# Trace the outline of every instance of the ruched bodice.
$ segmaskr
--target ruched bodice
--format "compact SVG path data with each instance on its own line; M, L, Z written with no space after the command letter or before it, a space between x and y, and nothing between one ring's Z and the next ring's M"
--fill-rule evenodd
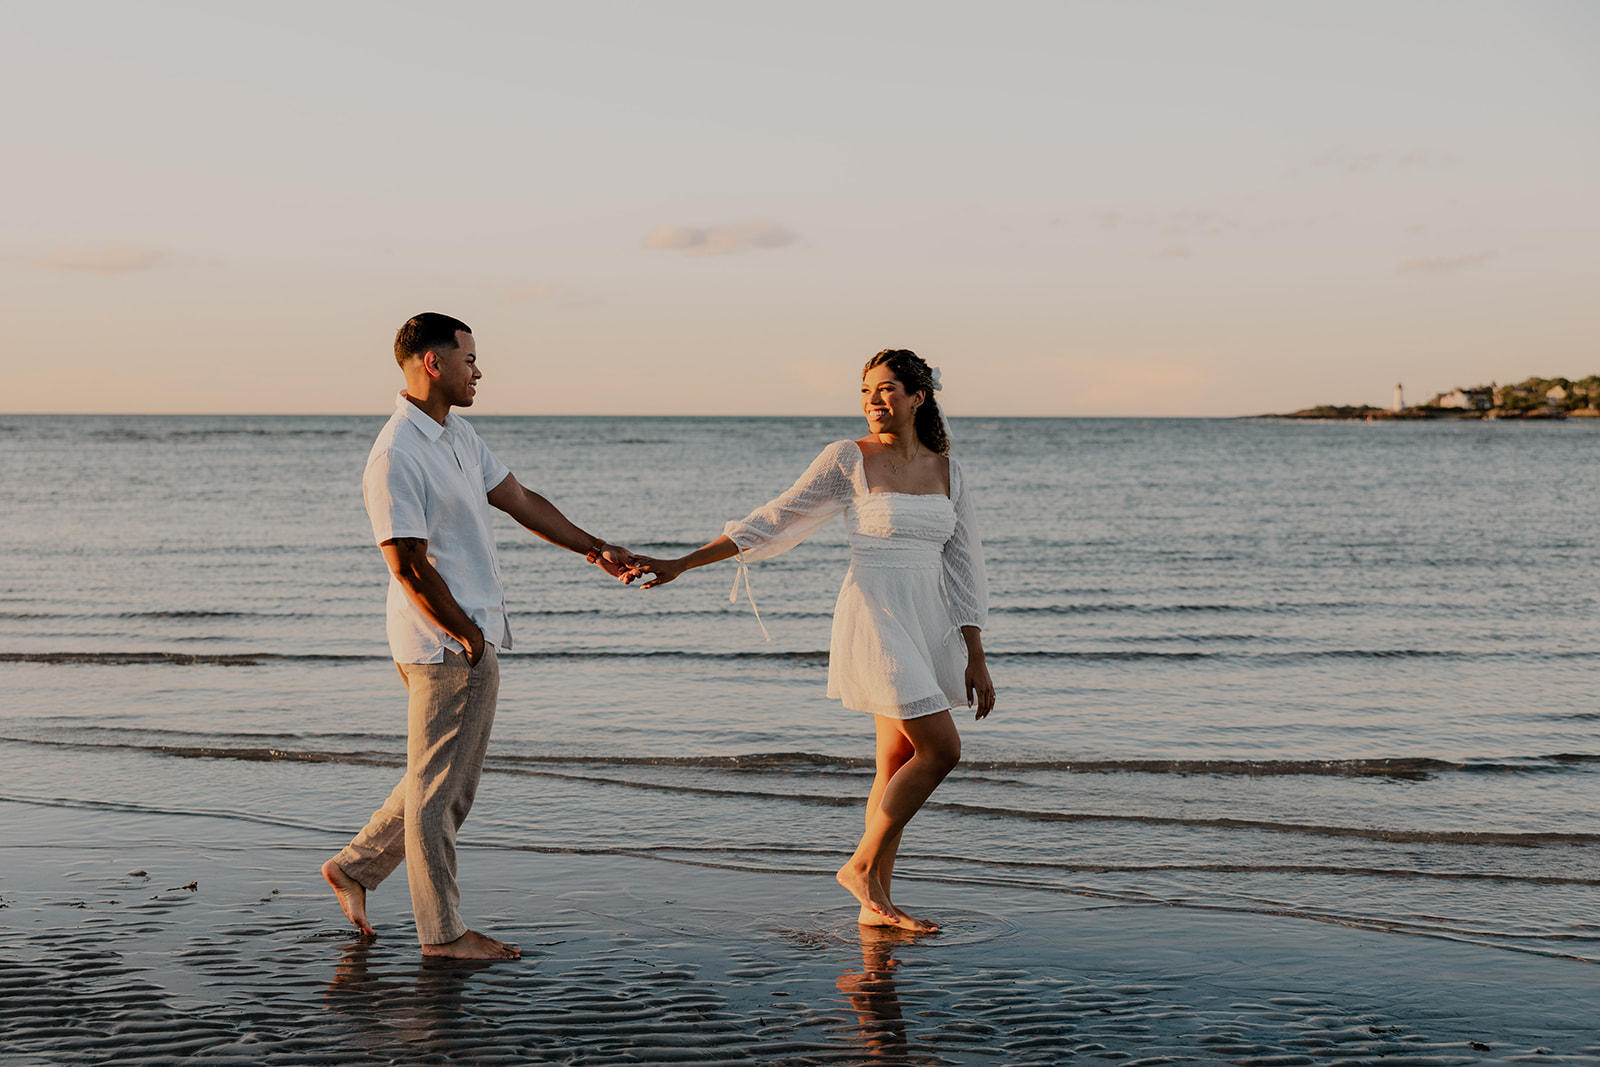
M987 611L987 587L972 506L958 463L949 460L950 496L868 491L861 450L853 440L828 445L790 490L740 521L728 522L724 532L740 550L741 562L770 558L790 549L839 513L845 516L852 561L835 606L829 658L829 693L848 707L897 718L912 718L943 711L964 698L965 647L958 628L985 624Z
M955 530L956 516L951 500L942 494L880 493L854 498L845 510L852 566L907 567L941 567L944 547Z

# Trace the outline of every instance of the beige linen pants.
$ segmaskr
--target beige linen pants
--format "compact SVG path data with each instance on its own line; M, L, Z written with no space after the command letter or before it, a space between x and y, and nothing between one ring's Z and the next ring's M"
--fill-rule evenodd
M463 654L447 651L441 664L396 664L409 693L407 763L405 775L370 821L334 859L340 868L369 891L374 890L405 860L418 938L421 944L443 944L454 940L469 930L458 913L460 898L457 882L456 834L471 809L481 774L496 708L499 678L496 648L488 644L478 665L472 668Z

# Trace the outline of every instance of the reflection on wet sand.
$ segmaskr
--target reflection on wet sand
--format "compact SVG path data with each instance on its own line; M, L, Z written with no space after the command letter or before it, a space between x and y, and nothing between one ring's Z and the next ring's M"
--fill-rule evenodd
M847 996L857 1016L856 1036L869 1062L916 1063L926 1057L908 1058L910 1050L905 1019L894 979L894 972L901 964L893 955L897 948L913 943L924 936L897 928L861 926L859 930L861 941L861 971L857 973L847 971L836 980L836 988Z
M467 1012L462 998L469 978L493 965L493 961L420 959L411 971L397 971L388 965L381 971L374 966L383 955L374 939L362 938L351 943L336 966L324 1000L330 1010L349 1019L358 1036L352 1042L371 1054L389 1054L404 1049L414 1057L460 1049L464 1037L473 1031L460 1025Z

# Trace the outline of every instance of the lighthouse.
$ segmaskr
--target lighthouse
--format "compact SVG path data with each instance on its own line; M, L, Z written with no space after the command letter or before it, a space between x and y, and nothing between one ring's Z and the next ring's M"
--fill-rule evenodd
M1404 410L1403 389L1403 384L1397 384L1394 389L1391 411L1398 413Z

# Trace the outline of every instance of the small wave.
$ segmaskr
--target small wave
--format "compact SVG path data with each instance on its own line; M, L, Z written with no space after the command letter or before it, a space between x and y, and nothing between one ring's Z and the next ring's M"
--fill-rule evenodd
M1420 780L1451 773L1561 773L1600 763L1600 754L1561 753L1513 759L1451 761L1430 757L1347 758L1280 760L1212 759L991 760L967 759L960 764L965 772L1003 773L1138 774L1189 776L1274 777L1307 776ZM0 736L4 742L125 749L214 758L337 761L352 754L293 747L292 742L340 740L403 744L403 735L363 732L269 733L227 733L97 726L62 728L57 738ZM592 753L528 754L497 753L491 762L509 768L548 766L689 768L693 769L814 773L819 770L859 771L873 768L872 758L799 751L784 751L718 755L628 755ZM197 743L157 744L148 738L194 739ZM251 742L284 741L285 747L260 747ZM115 740L124 736L140 740Z
M340 617L371 620L371 613L293 612L270 612L172 609L168 610L93 612L68 611L58 612L0 612L0 621L78 621L90 619L154 620L258 619L275 620L314 619L325 621ZM548 618L613 616L623 617L614 607L530 610L512 610L511 619L527 621ZM717 607L717 609L643 610L627 612L627 619L648 618L657 622L667 619L715 618L722 619L739 612ZM832 611L779 611L764 611L764 618L795 619L832 618Z
M1119 814L1052 812L947 802L939 803L929 802L924 808L990 817L998 817L1040 822L1094 823L1128 822L1147 825L1181 826L1205 829L1246 830L1366 839L1395 843L1440 844L1515 847L1600 843L1600 833L1412 830L1341 826L1227 818L1192 818Z
M90 431L87 436L93 439L108 441L139 441L156 440L165 435L120 428L115 428Z
M929 802L924 809L967 815L1046 823L1117 823L1355 838L1393 843L1442 844L1473 846L1522 847L1600 843L1600 833L1416 830L1295 823L1266 820L1048 811L953 802ZM2 741L63 747L135 750L179 758L230 759L258 762L340 763L381 766L404 766L404 753L312 751L264 747L115 744L0 737ZM865 800L851 796L721 788L689 784L641 781L594 774L576 774L531 767L535 759L493 757L486 763L485 772L531 776L660 792L766 800L839 807L860 806ZM547 758L538 762L576 764L583 760ZM768 758L791 760L807 754L785 753ZM840 762L838 757L823 757L819 760ZM603 762L620 764L613 758Z
M96 440L114 442L137 441L177 441L226 437L347 437L357 432L352 428L283 428L251 427L216 427L176 428L157 430L142 430L123 427L114 427L89 431L86 436Z
M160 664L191 666L201 665L235 667L260 665L273 662L356 662L386 660L387 656L349 654L282 654L260 653L222 654L164 652L39 652L35 653L0 653L0 663L34 663L60 665L105 665L114 666Z
M1368 877L1382 879L1600 886L1600 878L1515 873L1502 871L1462 871L1318 864L1185 863L1163 864L1076 863L1069 861L1037 861L937 854L900 853L900 862L971 867L989 871L1057 871L1065 873L1171 873L1296 874ZM794 859L821 858L831 861L850 855L845 849L744 845L694 845L642 842L630 845L546 845L463 839L462 847L554 854L635 856L665 858L671 855L719 857L770 856ZM233 819L289 829L306 829L339 836L343 831L297 820L237 809L197 810L124 801L104 801L59 797L35 797L0 794L0 802L124 813ZM955 884L978 884L960 876L896 871L897 878L910 881ZM1001 878L984 878L982 884L1003 885L1018 883ZM1060 890L1060 886L1042 883L1037 888ZM1563 933L1545 939L1572 939ZM1516 935L1540 940L1538 935Z
M1600 886L1600 878L1496 872L1435 870L1408 868L1312 864L1191 863L1157 864L1131 864L1060 861L1035 861L985 857L899 853L899 861L978 867L985 870L1006 869L1096 873L1173 873L1300 874L1472 882L1507 882L1543 885L1581 885ZM784 847L660 845L647 848L651 853L849 857L850 851L842 849ZM938 876L924 876L921 880L938 881Z
M29 738L0 737L0 741L68 748L137 751L178 758L203 759L225 759L249 762L335 763L357 765L390 766L405 766L405 752L320 751L270 747L120 743Z
M1093 773L1125 773L1185 775L1216 775L1262 777L1308 775L1318 776L1422 779L1444 771L1459 769L1459 765L1434 758L1413 757L1406 758L1287 760L1176 759L1168 760L1095 760L1020 762L1014 764L996 763L989 767L976 760L963 765L974 769L1059 771Z
M87 652L0 652L0 663L31 663L61 665L90 665L113 666L161 664L188 666L248 667L274 663L341 663L389 661L389 656L366 654L323 654L253 653L219 654L149 651L119 652ZM579 650L507 654L507 659L536 660L621 660L651 659L729 661L827 662L827 651L758 652L698 652L671 650L637 651Z
M252 612L192 610L168 610L162 611L127 612L117 613L108 617L128 619L210 619L260 617L291 618L296 617L308 617L302 614L268 615Z
M686 756L529 755L495 755L494 762L512 765L597 765L749 770L777 770L794 769L810 772L818 769L859 770L872 768L875 762L871 758L841 756L804 752L778 752L717 756L702 755Z
M1600 659L1600 650L1557 652L1559 653L1409 649L1343 649L1258 652L1228 650L1008 650L990 650L987 658L998 661L1108 663L1176 663L1203 662L1289 665L1327 661L1370 660L1417 660L1458 661L1582 659ZM382 655L261 652L226 654L150 651L58 651L54 652L0 652L0 662L29 663L127 665L162 663L185 665L252 666L277 662L356 662L389 659ZM695 651L680 649L578 649L507 653L507 659L542 660L638 660L827 662L827 650L755 651ZM188 612L159 612L87 617L198 619L235 617L290 618L303 616ZM661 618L724 614L713 612L662 613ZM0 619L64 618L62 616L0 615ZM586 614L589 609L577 609L571 614Z
M347 437L356 432L352 428L287 428L281 429L257 427L231 428L213 427L215 428L174 429L167 435L173 438L201 438L238 436L249 437L253 436L268 437Z
M1600 658L1600 650L1564 653L1415 649L1338 649L1261 652L1233 651L1168 651L1130 649L1126 650L1001 650L989 652L988 659L1002 659L1095 662L1168 662L1209 661L1288 665L1324 661L1357 660L1405 660L1478 661L1516 659L1540 661L1556 658Z
M1092 603L996 606L991 608L991 614L1010 615L1088 615L1111 614L1153 615L1176 614L1276 614L1362 608L1361 604L1349 602L1313 603L1283 602L1274 604L1245 605L1241 604L1150 604L1128 603Z
M1185 643L1194 644L1210 642L1220 642L1274 644L1287 643L1287 639L1252 633L1185 633L1180 632L1167 634L1131 634L1107 639L1119 643L1133 645L1148 643L1162 644Z
M1065 760L964 760L961 765L965 772L1144 774L1187 776L1209 775L1247 777L1309 776L1422 780L1453 772L1487 772L1500 773L1559 772L1578 765L1600 762L1600 755L1563 754L1508 761L1455 762L1428 757L1274 760L1211 759ZM718 756L496 755L497 762L513 765L587 765L646 766L778 771L792 769L808 772L819 769L854 770L871 769L872 759L803 752L781 752Z
M655 609L655 605L623 613L611 607L534 610L511 610L510 616L513 621L578 616L607 616L632 620L649 619L653 624L666 620L709 619L724 619L742 614L747 609L722 607L709 609ZM764 610L763 618L784 620L832 618L833 611Z
M192 738L213 746L225 745L239 740L248 744L272 741L288 742L325 741L354 741L393 742L404 748L405 733L377 733L362 731L293 732L271 731L199 731L164 728L141 729L117 726L75 725L70 727L44 727L44 734L61 736L38 738L41 743L75 744L80 737L141 738L146 741L97 740L92 743L101 747L137 747L153 738ZM36 739L0 736L0 741L31 741Z

